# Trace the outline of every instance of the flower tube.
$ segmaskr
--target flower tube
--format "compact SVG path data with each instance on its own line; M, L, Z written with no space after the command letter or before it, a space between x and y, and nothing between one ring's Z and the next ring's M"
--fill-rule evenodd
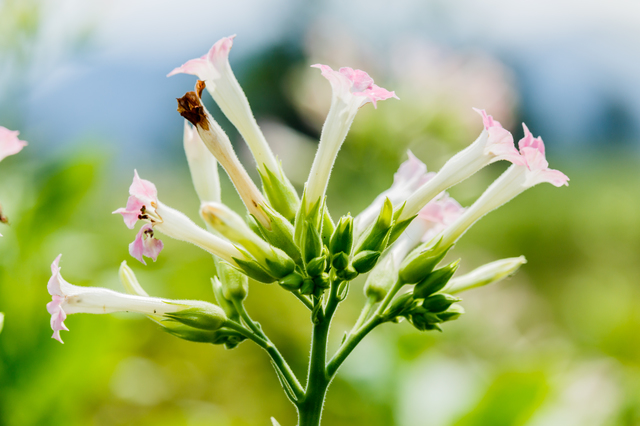
M270 220L263 210L268 206L262 194L251 179L237 157L227 135L206 109L201 101L201 94L205 84L198 80L195 91L189 92L178 100L178 112L195 126L203 142L225 170L233 183L247 209L267 229L271 228Z
M217 161L211 152L209 151L199 135L197 129L192 126L185 119L183 142L193 184L201 202L214 201L219 202L221 199L221 193Z
M236 35L220 39L211 48L208 53L199 58L190 60L170 72L167 77L182 73L194 75L205 82L206 88L227 118L238 130L248 145L256 161L259 170L264 174L267 168L274 173L279 170L279 166L269 146L254 117L245 94L234 75L229 63L229 53Z
M511 134L501 126L499 122L495 120L483 110L476 110L483 118L484 129L479 136L472 144L449 159L437 174L413 193L407 200L405 206L398 220L408 219L417 213L422 207L441 192L466 179L493 162L504 160L520 165L524 164L522 159L514 145L513 138Z
M61 277L59 263L61 256L60 254L51 265L52 275L48 283L47 287L52 299L47 305L47 309L51 316L51 326L54 332L51 337L63 343L59 332L63 330L69 331L64 322L68 314L81 313L103 314L117 312L135 312L148 315L163 316L173 319L182 312L189 310L192 316L196 315L198 320L209 329L220 328L226 320L224 312L217 306L206 302L186 300L173 300L120 293L109 289L97 287L84 287L72 285Z
M332 99L330 109L322 130L319 146L307 181L306 194L307 211L324 197L330 174L338 152L345 138L359 108L370 102L377 108L377 101L384 100L394 97L399 99L395 94L374 84L373 80L366 72L345 67L335 71L326 65L317 64L312 66L320 69L323 76L330 82L332 89Z
M455 294L475 288L498 282L515 274L520 267L527 262L524 256L506 258L485 264L464 275L451 279L441 291L451 294Z
M198 226L184 214L158 201L156 187L152 182L140 178L134 170L134 179L129 191L130 195L126 207L118 209L112 213L122 214L126 226L132 230L138 220L148 222L139 231L133 243L129 246L130 254L144 264L143 256L149 257L155 260L162 248L162 243L155 239L154 231L157 230L173 238L191 243L235 265L233 258L244 259L244 255L229 242L206 231Z
M550 169L546 160L544 143L540 137L534 138L527 127L523 124L525 135L519 142L521 160L520 164L515 163L506 170L499 178L495 180L473 205L443 232L440 247L445 248L451 246L474 223L484 215L506 203L527 189L540 183L547 182L557 187L568 185L569 178L561 172L557 170Z

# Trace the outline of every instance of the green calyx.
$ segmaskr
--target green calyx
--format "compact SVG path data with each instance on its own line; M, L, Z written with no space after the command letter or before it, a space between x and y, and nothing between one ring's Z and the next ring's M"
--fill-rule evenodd
M290 222L294 220L297 212L300 206L300 200L295 189L288 179L285 176L279 163L278 170L274 172L265 167L263 171L258 168L263 185L263 191L273 209L279 213Z
M443 289L447 284L459 266L460 259L459 259L451 263L430 273L421 281L415 286L414 295L417 298L426 298L435 293Z

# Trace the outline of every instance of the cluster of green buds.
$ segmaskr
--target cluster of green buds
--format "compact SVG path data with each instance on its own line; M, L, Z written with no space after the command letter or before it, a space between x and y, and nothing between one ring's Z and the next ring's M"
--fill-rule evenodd
M216 272L211 281L216 304L198 301L175 301L150 297L139 285L130 268L123 263L119 273L128 295L94 287L78 287L65 282L59 274L58 257L52 266L52 277L49 283L51 324L58 341L67 313L105 313L125 310L143 313L173 335L186 340L219 344L231 349L246 339L255 342L270 355L285 393L300 412L300 426L318 425L324 394L340 365L362 338L379 325L405 319L420 331L440 330L440 324L456 319L464 312L455 293L494 282L514 273L525 262L523 257L494 262L461 277L453 278L461 260L439 266L463 233L481 217L538 183L549 182L556 186L567 185L568 177L547 167L542 139L533 137L526 127L518 150L510 133L483 111L479 111L485 125L475 142L449 159L438 173L427 173L426 166L411 153L395 175L393 184L357 216L346 215L334 221L328 210L325 193L334 162L360 107L398 96L376 85L366 72L345 67L335 71L325 65L314 65L331 84L332 99L316 155L301 197L292 186L258 126L247 99L234 76L228 58L234 37L226 37L217 42L205 56L189 61L169 74L189 73L198 77L195 89L178 99L178 111L185 119L184 146L194 186L201 203L199 212L205 226L201 227L179 211L160 202L155 185L135 174L126 206L115 211L131 230L139 221L144 223L129 247L131 255L146 265L144 257L155 260L165 244L157 238L157 233L195 245L212 254ZM251 280L267 284L276 283L310 309L313 328L309 374L304 388L259 324L251 319L244 306ZM367 301L359 318L332 358L327 360L327 342L331 320L340 303L347 297L352 281L367 273L363 288ZM513 163L469 208L464 208L444 191L499 159ZM255 160L262 182L262 191L254 183L236 155L228 136L203 105L202 96L205 88L245 140ZM236 213L221 202L218 164L227 173L246 208L246 216Z

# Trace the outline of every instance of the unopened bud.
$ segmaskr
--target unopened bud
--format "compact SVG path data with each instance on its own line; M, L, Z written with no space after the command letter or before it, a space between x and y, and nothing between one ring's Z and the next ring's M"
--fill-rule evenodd
M506 278L516 273L520 266L527 262L524 256L519 257L509 258L503 259L486 264L464 275L452 279L443 290L449 293L457 293L478 287L494 283Z
M310 276L314 277L320 275L325 271L326 265L326 259L323 255L310 261L307 265L307 272Z
M305 229L303 236L303 251L305 262L309 263L311 260L320 256L322 252L322 246L323 248L321 237L317 230L311 222L306 222Z
M355 270L360 274L368 272L373 269L377 262L382 252L376 251L371 251L367 250L359 252L353 259L352 265Z
M444 312L437 315L444 322L451 321L456 319L465 313L464 309L460 304L454 303Z
M303 276L296 272L293 272L280 280L279 283L282 287L290 291L292 291L300 289L303 283Z
M325 289L329 288L330 284L329 274L323 272L322 274L313 278L313 283L314 281L315 286L320 288Z
M313 279L309 278L305 278L302 285L299 291L303 294L309 295L313 293L315 286Z
M219 276L224 297L229 300L235 300L242 301L247 297L248 291L248 277L226 262L220 259L216 264L218 276Z
M354 279L358 276L358 272L352 267L354 266L348 266L347 268L340 270L336 270L336 275L341 279L345 281L350 281Z
M265 283L271 283L277 280L266 271L256 262L252 260L244 260L236 258L232 258L236 263L242 270L247 276L257 281Z
M430 274L437 265L444 257L450 247L443 250L439 247L439 242L434 245L426 243L413 250L404 260L400 266L399 273L400 279L407 284L412 284L421 281Z
M422 305L423 308L432 313L441 313L447 310L452 304L461 300L459 298L446 294L435 294L425 299Z
M451 263L430 273L429 275L415 286L414 292L415 298L425 298L443 289L449 281L457 269L460 261L459 259Z
M128 266L126 261L122 261L119 271L119 275L120 281L123 286L128 294L143 296L149 296L147 292L142 288L137 279L132 269Z
M301 254L299 249L294 240L294 227L287 219L267 206L263 206L262 209L266 217L270 219L271 228L267 229L258 221L254 219L253 221L259 228L259 233L272 245L279 248L292 258L296 263L300 263L301 259Z
M348 267L349 263L349 257L347 253L343 252L339 252L333 256L332 265L335 269L340 270L342 270Z
M351 251L353 240L353 218L349 215L340 218L340 219L331 237L329 247L330 253L335 254L342 252L349 255Z

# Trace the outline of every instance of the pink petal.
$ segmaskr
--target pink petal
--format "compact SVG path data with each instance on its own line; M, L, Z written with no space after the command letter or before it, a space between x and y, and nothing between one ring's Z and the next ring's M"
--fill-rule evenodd
M12 131L4 127L0 126L0 161L8 156L16 154L21 151L23 147L27 145L27 142L18 139L19 131Z
M502 128L502 126L498 121L494 120L492 116L487 114L485 110L477 109L478 108L473 108L473 110L480 114L482 116L485 129L488 130L492 127L498 127Z
M397 171L394 175L394 186L403 184L403 183L412 181L423 176L427 173L427 168L425 164L412 154L412 153L409 149L407 152L408 159L401 164Z
M523 127L525 135L519 142L519 147L521 150L526 147L534 148L541 152L544 157L545 154L545 147L543 142L540 137L534 138L532 134L529 130L527 126L523 123Z
M163 247L162 241L158 240L153 237L152 224L145 224L138 232L135 239L129 246L129 250L131 255L145 265L146 265L143 256L151 258L156 261L158 255Z
M157 205L158 202L157 197L157 190L155 186L152 182L140 178L136 170L134 170L134 178L132 184L129 189L130 195L135 196L139 198L144 201L148 200L155 203Z
M62 278L59 272L60 271L59 262L61 257L60 253L51 264L51 269L52 275L48 283L47 288L50 295L55 296L64 296L61 288L61 282Z
M63 330L68 331L68 329L63 322L66 318L66 314L62 308L62 304L64 301L64 295L61 288L61 284L65 281L61 278L59 263L61 256L61 254L56 257L51 266L52 276L49 281L47 287L49 293L52 297L52 301L46 305L48 311L51 315L50 325L54 331L53 336L51 337L63 343L60 336L60 331Z
M320 64L316 64L311 67L319 68L323 76L328 79L336 96L341 97L350 95L366 97L368 102L372 102L375 108L378 100L385 100L393 97L399 99L394 92L389 91L374 84L373 79L365 72L361 70L357 70L347 67L340 68L340 71L335 71L329 66Z
M220 67L224 66L228 59L229 52L232 46L235 35L228 37L224 37L216 42L206 54L199 58L193 59L188 61L181 66L176 68L170 72L167 76L168 77L181 73L195 75L201 80L214 80L220 77L221 71Z
M428 203L420 211L416 220L422 221L425 232L421 239L424 242L428 241L445 229L450 224L458 218L465 210L458 202L445 192L441 197Z
M111 214L121 214L126 225L129 229L133 229L141 213L141 209L145 203L138 198L134 196L130 196L128 199L127 204L125 208L119 208Z
M513 137L510 132L503 128L501 124L483 110L472 108L483 117L483 124L488 134L487 142L485 148L485 154L490 154L495 157L493 161L506 160L514 164L524 165L525 161L521 157L519 152L515 147Z

